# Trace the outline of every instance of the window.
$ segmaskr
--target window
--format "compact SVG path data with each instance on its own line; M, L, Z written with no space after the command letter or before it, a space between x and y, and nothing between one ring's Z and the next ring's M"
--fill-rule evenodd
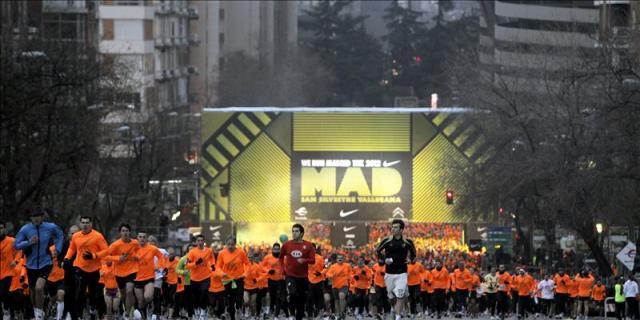
M114 20L112 19L103 19L102 22L103 29L102 32L102 40L113 40L114 38Z
M144 40L153 40L153 20L144 20Z
M225 14L224 9L220 9L219 12L219 20L222 20L220 21L224 20L224 18Z

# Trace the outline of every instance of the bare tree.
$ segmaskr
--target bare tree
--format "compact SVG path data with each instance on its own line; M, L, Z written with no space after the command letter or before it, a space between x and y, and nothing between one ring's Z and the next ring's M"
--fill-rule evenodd
M504 207L512 216L521 239L528 240L534 227L544 229L548 244L555 243L555 225L563 226L575 231L587 244L602 274L609 275L611 270L595 229L596 222L626 224L638 219L635 210L639 179L638 152L639 131L638 92L623 90L623 77L634 76L628 60L624 68L612 58L617 49L604 43L601 48L584 50L571 46L566 49L547 49L538 51L520 47L510 56L494 56L502 64L483 70L461 61L458 79L468 95L465 99L485 111L478 118L487 138L494 143L495 158L476 167L476 192L461 200L464 206L474 208L477 212L493 212L493 217L497 218L498 207ZM525 258L530 257L530 241L525 241ZM529 227L526 235L523 226Z

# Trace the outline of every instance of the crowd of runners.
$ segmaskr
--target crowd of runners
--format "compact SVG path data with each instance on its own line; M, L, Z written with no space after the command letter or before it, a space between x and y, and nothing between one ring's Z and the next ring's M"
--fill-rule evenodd
M14 237L6 235L4 223L0 222L0 306L4 319L223 319L343 319L347 317L388 319L457 317L468 318L484 315L491 318L542 316L582 318L603 314L604 299L613 298L617 319L638 319L638 285L633 277L619 278L607 287L604 280L586 270L574 273L559 269L555 274L531 274L523 268L507 271L503 265L479 269L478 256L468 259L460 255L443 256L421 247L402 234L406 226L402 220L392 220L390 231L370 250L327 253L320 245L304 240L304 226L297 224L292 225L291 240L273 243L269 252L239 248L234 237L229 237L223 246L209 246L201 234L178 254L174 248L161 249L153 236L140 230L134 232L128 224L119 225L119 239L109 244L101 233L93 229L91 216L80 217L79 226L71 226L66 234L56 225L45 220L42 210L31 210L31 222L23 226Z

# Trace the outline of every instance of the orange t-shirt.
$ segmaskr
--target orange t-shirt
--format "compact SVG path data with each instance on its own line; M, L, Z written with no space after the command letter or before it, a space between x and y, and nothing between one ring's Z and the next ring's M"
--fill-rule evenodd
M578 293L578 283L573 279L571 279L568 283L568 292L569 296L573 298L577 297Z
M75 232L71 238L69 248L65 257L65 259L70 259L75 255L76 257L73 264L75 266L86 272L94 272L100 270L101 266L101 262L99 258L99 253L107 249L108 247L107 243L102 234L96 230L92 230L85 234L82 232ZM86 259L82 256L86 251L93 255L93 259Z
M556 286L555 292L558 294L564 294L568 293L568 285L571 281L570 277L566 274L565 273L562 277L558 274L554 275L553 280Z
M376 263L373 267L374 275L374 284L379 287L384 288L386 287L384 277L386 269L386 265L381 265Z
M475 274L472 274L472 280L470 290L474 290L481 285L481 283L479 275Z
M464 268L466 269L460 270L461 269L456 269L453 274L454 276L454 282L456 290L470 290L472 282L473 279L471 274L468 269Z
M602 285L596 285L593 287L592 294L592 299L595 301L602 301L605 299L606 295L606 288L605 286L601 284Z
M185 267L191 271L190 276L191 281L203 281L210 277L211 269L211 265L215 265L215 258L211 249L207 247L200 249L199 247L195 247L188 252L187 256L188 262ZM202 259L202 263L197 264L198 259Z
M422 272L421 276L420 291L422 292L433 293L433 289L432 276L431 271L426 269Z
M424 266L419 262L414 262L416 263L411 263L407 265L407 274L408 278L407 283L408 286L413 286L420 285L421 281L421 275L424 270Z
M137 275L135 281L142 281L156 278L155 277L155 270L156 266L155 264L154 257L160 261L163 259L163 255L158 248L151 244L147 244L139 248L137 252L136 257L138 261L138 270Z
M357 266L351 270L354 277L355 283L355 287L359 289L370 289L372 284L373 278L373 271L367 266L359 267Z
M210 277L211 281L210 282L210 286L208 291L213 293L222 292L225 290L223 282L223 272L220 270L216 269L215 271L211 272Z
M117 283L115 276L114 269L114 265L109 266L105 263L103 263L101 267L100 273L100 277L101 283L103 283L106 289L114 289L118 288Z
M248 266L250 263L246 254L241 248L237 248L232 252L225 248L219 252L216 263L216 269L219 269L227 275L231 279L238 279L243 277L245 270L245 266Z
M47 276L47 280L54 283L60 281L64 279L64 271L63 269L59 267L58 258L59 257L57 257L53 259L52 269L48 277ZM51 245L49 249L52 254L56 252L56 248L55 245Z
M28 281L27 270L24 264L24 259L21 259L19 263L13 268L12 267L11 273L12 279L10 287L10 292L14 292L23 289L23 285L28 287Z
M432 280L434 290L435 289L443 289L447 290L449 289L450 281L450 276L448 270L445 268L440 269L439 271L436 269L431 270Z
M282 268L280 264L279 258L274 257L272 254L267 254L263 259L260 264L267 274L267 279L276 281L284 279ZM273 274L269 274L270 270Z
M167 270L167 284L173 285L177 284L178 274L177 276L176 269L177 265L179 261L178 257L174 257L173 261L171 261L167 258L166 266Z
M517 287L518 295L521 296L528 296L534 291L535 287L535 282L534 278L530 275L526 274L522 276L517 276Z
M264 278L266 274L264 273L264 269L258 263L252 263L245 268L244 281L244 288L250 290L255 289L258 287L257 285L260 278Z
M498 278L498 287L499 291L505 292L509 292L511 287L512 279L511 275L507 272L505 270L505 272L501 274L498 271L496 274Z
M342 288L348 286L349 278L351 274L351 267L349 264L342 262L344 263L337 263L330 266L326 273L327 277L332 280L332 287L337 289Z
M14 246L15 239L12 237L6 236L0 243L0 280L13 275L13 269L10 265L14 262L17 263L21 256L21 251L16 250Z
M316 255L314 264L308 266L308 278L310 283L315 284L316 284L325 280L324 269L324 260L321 255L317 254Z
M578 288L578 293L577 293L579 297L590 297L591 295L591 290L595 281L595 279L590 275L585 276L587 277L583 277L579 275L580 276L576 276L575 281Z
M98 255L114 262L114 272L116 277L125 277L138 272L138 263L135 258L140 247L137 240L133 239L128 242L124 242L121 238L114 242L105 250L99 253ZM126 258L124 261L120 261L120 257L126 254Z

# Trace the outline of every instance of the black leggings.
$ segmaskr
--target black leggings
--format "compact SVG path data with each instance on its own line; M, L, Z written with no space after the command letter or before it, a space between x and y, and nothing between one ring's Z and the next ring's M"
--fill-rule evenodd
M285 316L289 318L289 310L287 304L286 285L284 280L268 280L268 287L270 298L270 304L273 311L273 315L277 317L282 309L284 312Z
M99 280L100 276L99 271L91 272L85 272L79 269L76 274L77 285L75 295L76 299L75 306L77 316L82 316L85 304L85 300L88 298L91 307L102 314L101 301L104 302L103 293L100 289L99 284Z
M11 305L9 290L11 285L12 277L10 276L4 278L0 280L0 313L1 315L3 309L3 305L8 310L12 308Z
M221 318L224 312L224 307L225 303L224 301L225 295L224 291L220 291L222 292L209 292L209 303L212 307L214 312L214 314L217 318Z
M439 316L440 315L443 314L446 310L446 305L445 298L446 294L445 289L435 289L434 293L435 310Z
M235 315L236 309L241 310L242 306L243 299L244 285L244 278L238 278L229 283L225 284L225 293L227 308L229 315L231 320L235 320ZM235 283L236 288L233 288L233 283Z
M310 284L309 290L310 290L307 301L307 312L310 317L315 317L321 314L324 308L324 294L323 289L324 283L322 282L318 282L320 283Z
M496 310L496 299L497 293L487 293L486 296L486 307L492 317L495 316Z
M302 320L304 317L306 297L307 295L309 284L308 278L303 278L287 277L286 279L287 291L289 299L289 303L294 306L296 320Z
M191 287L193 294L192 296L194 308L207 309L208 301L208 290L210 286L210 279L206 279L201 281L191 281Z

